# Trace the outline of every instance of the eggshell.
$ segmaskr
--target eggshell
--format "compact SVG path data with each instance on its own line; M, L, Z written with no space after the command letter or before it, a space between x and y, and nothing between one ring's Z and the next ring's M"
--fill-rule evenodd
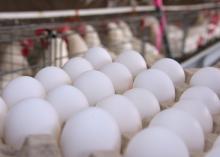
M41 98L45 97L45 90L41 83L37 80L31 77L27 76L20 76L9 82L8 84L3 90L2 96L5 102L8 106L9 107L11 107L20 101L21 101L28 98Z
M161 103L166 102L173 102L175 98L175 89L173 84L170 78L163 72L159 70L155 69L151 69L149 70L145 70L137 75L137 76L134 81L133 86L135 88L144 88L148 90L154 94L159 102Z
M174 107L177 109L179 109L188 113L194 117L196 119L197 119L203 129L204 133L211 133L213 128L213 120L211 115L208 109L201 101L195 100L181 100L175 104Z
M170 78L175 86L181 86L185 81L185 74L183 69L179 63L173 59L168 58L165 58L161 59L155 63L153 64L151 68L153 69L157 69L162 71L166 73Z
M90 49L86 52L84 57L92 64L95 69L99 69L103 66L112 62L112 59L110 55L107 50L101 47L91 47L93 48L88 48Z
M25 139L29 136L31 135L46 134L50 135L57 139L58 139L60 128L57 114L53 107L46 101L42 99L36 98L31 98L20 102L10 109L6 117L5 123L4 136L5 143L15 148L16 149L20 149L23 144Z
M164 128L158 127L152 127L143 130L133 137L129 143L126 151L124 157L189 157L189 153L186 146L182 140L175 134L168 130Z
M219 157L220 153L220 147L215 147L211 149L205 156L206 157Z
M43 68L39 71L38 72L35 76L35 78L41 82L47 91L51 90L57 87L63 85L72 83L70 78L66 72L60 68L52 66L51 66Z
M75 81L77 77L81 75L83 73L90 70L93 70L93 68L91 64L85 59L81 57L74 57L76 58L72 58L63 66L63 70L65 70L70 77L73 83Z
M186 89L182 95L181 94L180 100L193 100L195 99L203 102L203 104L207 107L209 111L212 115L216 115L216 114L220 113L220 102L218 97L216 93L211 90L210 88L202 86L194 86L190 88Z
M7 111L7 106L2 98L0 96L0 138L4 137L3 136L3 132L5 120L5 118Z
M114 95L112 96L107 98L97 103L97 106L100 107L112 115L112 116L116 121L119 127L122 134L123 135L126 137L130 138L131 137L135 134L142 128L141 119L141 118L138 111L134 105L129 99L124 96L120 95Z
M220 76L220 70L218 68L210 67L207 67L203 68L197 71L192 77L190 81L190 85L193 86L205 86L211 89L220 97L220 88L219 84Z
M131 74L129 70L122 64L118 63L111 63L102 67L100 70L102 72L108 76L112 82L114 87L115 91L120 94L131 88L133 83L133 79Z
M137 52L133 50L126 50L124 51L117 57L115 61L120 63L126 66L130 71L133 77L134 77L139 73L145 69L147 68L146 63L143 57Z
M123 95L127 97L128 99L132 101L136 108L137 108L142 119L143 120L149 120L155 115L159 112L160 112L160 106L158 101L154 95L152 93L145 89L141 88L133 88L133 89L126 91Z
M47 101L51 103L56 110L60 119L61 124L65 122L71 117L78 112L88 107L89 105L87 100L83 93L78 89L70 85L62 85L49 92L46 98Z
M111 81L106 75L101 72L95 70L91 70L91 71L86 72L81 75L75 80L74 85L76 87L81 90L86 97L90 105L94 105L99 101L100 101L105 98L114 94L114 89L113 85Z
M70 119L69 119L64 127L61 137L61 146L62 152L64 157L89 157L89 155L97 151L114 151L119 152L121 143L121 137L119 129L114 119L105 111L99 108L93 107L84 110L78 113Z
M164 127L175 133L184 141L188 148L190 152L198 152L203 151L204 147L204 136L203 131L199 123L196 119L186 112L172 108L173 109L168 109L161 112L154 117L150 123L149 127L156 126Z

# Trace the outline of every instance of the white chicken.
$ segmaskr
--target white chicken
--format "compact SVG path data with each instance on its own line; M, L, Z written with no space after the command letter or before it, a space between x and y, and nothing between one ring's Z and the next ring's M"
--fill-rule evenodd
M67 26L65 26L58 29L59 34L60 33L63 33L61 34L65 36L63 37L66 38L68 45L69 53L69 57L78 56L82 56L88 49L88 48L85 42L81 36L76 32L72 30Z
M85 34L84 39L86 43L89 48L94 47L98 47L102 45L98 34L95 29L92 25L86 25L85 28Z
M2 77L1 75L0 82L0 87L3 88L7 85L9 81L13 80L12 79L21 75L31 75L32 73L31 68L30 70L29 65L27 59L23 54L22 56L22 47L20 43L18 42L11 42L13 43L1 44L0 47L1 55L0 70ZM18 72L15 72L16 71Z
M130 43L126 41L126 37L125 39L123 31L119 28L117 24L113 22L109 22L111 23L108 23L107 27L108 31L107 40L107 45L110 50L111 51L117 53L115 54L119 54L124 50L128 50L132 49L132 47Z

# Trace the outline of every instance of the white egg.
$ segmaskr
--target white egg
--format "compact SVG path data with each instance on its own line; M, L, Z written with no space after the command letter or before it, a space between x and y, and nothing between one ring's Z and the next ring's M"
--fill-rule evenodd
M203 129L204 133L211 133L213 128L213 120L211 115L208 109L201 101L195 100L181 100L175 104L174 107L174 108L179 109L188 113L194 117L196 119L197 119Z
M5 142L16 149L20 149L23 144L25 139L29 136L32 135L47 134L52 136L56 139L58 139L59 134L60 130L60 127L57 114L51 104L50 104L46 101L42 99L36 98L31 98L20 102L10 109L6 117L5 123L4 138Z
M63 85L72 83L71 82L71 80L69 76L65 71L58 67L53 66L49 66L44 68L39 71L38 72L35 76L35 78L41 82L47 91L51 90L57 87Z
M211 89L220 97L220 88L219 84L220 76L220 70L216 68L212 67L206 67L204 68L203 68L197 71L192 77L190 81L190 85L193 86L205 86L210 88Z
M106 49L101 47L95 47L91 48L88 48L90 49L86 52L84 57L92 64L95 69L99 69L103 66L112 62L112 59L110 55Z
M47 101L51 103L56 110L60 119L61 124L65 122L71 117L78 112L88 107L89 105L87 100L83 93L78 89L70 85L62 85L49 92L46 98Z
M100 107L112 115L115 119L119 127L122 134L123 135L128 138L130 138L138 132L142 127L141 118L137 110L134 105L129 99L124 96L120 95L114 95L112 96L107 98L97 103L97 106Z
M53 66L49 66L47 67L46 67L37 72L37 74L35 76L36 79L41 82L46 90L47 91L49 91L53 89L62 85L69 84L71 84L71 79L67 73L62 69L58 67Z
M76 57L71 59L63 66L63 70L65 70L68 74L70 77L73 83L75 81L77 77L81 75L83 73L90 70L93 70L93 66L85 59L81 57Z
M154 95L152 93L145 89L141 88L133 88L133 89L126 91L124 94L127 98L131 100L138 110L141 117L143 121L147 121L151 120L151 118L159 112L160 112L160 106L158 101Z
M4 125L5 121L5 117L7 113L7 106L2 98L0 96L0 138L2 138L3 134Z
M153 64L151 68L153 69L157 69L162 71L166 73L170 78L173 82L175 86L179 86L183 84L185 81L185 74L183 69L179 63L173 59L168 58L165 58L161 59L155 63Z
M180 110L174 109L167 109L157 114L151 121L149 126L152 127L157 126L164 127L174 132L175 133L184 141L188 148L190 152L196 152L203 151L204 147L204 134L202 129L198 121L189 114L186 112Z
M134 81L133 86L135 88L144 88L148 90L154 94L159 102L161 103L166 102L173 102L175 98L175 89L173 84L170 78L163 72L159 70L155 69L151 69L149 70L145 70L137 75L137 76Z
M45 90L42 84L37 80L31 77L27 76L20 76L22 77L18 77L8 83L8 84L3 90L2 96L6 104L10 107L11 107L20 101L21 101L28 98L41 98L45 97Z
M118 63L111 63L109 64L104 66L99 70L108 76L112 82L114 87L115 91L120 94L131 88L133 83L133 79L131 74L129 70L122 64Z
M193 99L197 100L202 101L205 106L209 109L209 111L212 115L216 115L216 114L220 113L220 102L218 97L216 93L211 90L210 88L202 86L194 86L190 88L186 89L182 95L181 94L180 100L189 100Z
M69 120L67 122L64 127L61 137L61 146L62 152L64 157L89 157L93 153L97 151L114 151L119 152L121 143L121 137L119 129L114 119L108 113L101 109L95 107L91 107L80 112L74 116Z
M220 134L215 141L213 147L219 147L220 149Z
M220 153L220 147L215 147L211 149L205 156L206 157L219 157Z
M100 101L105 98L114 94L114 89L113 85L111 81L106 75L101 72L95 70L91 70L91 71L86 72L81 75L75 80L74 85L76 87L82 91L87 98L88 101L90 105L94 105L99 101Z
M125 65L130 71L133 77L134 77L139 73L145 69L147 68L146 62L145 61L143 57L137 52L133 50L126 50L123 52L117 57L115 61Z
M133 137L129 143L125 153L124 157L189 157L189 153L186 146L182 140L175 134L168 130L164 128L158 127L152 127L143 130Z

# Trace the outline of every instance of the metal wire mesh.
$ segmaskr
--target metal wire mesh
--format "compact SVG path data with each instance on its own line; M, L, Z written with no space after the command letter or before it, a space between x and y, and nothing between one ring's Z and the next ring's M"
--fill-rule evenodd
M80 52L76 52L73 54L64 51L69 49L69 45L64 41L67 37L77 32L85 38L85 33L81 26L85 26L85 24L92 25L98 33L102 45L109 48L112 51L117 51L117 44L109 45L107 24L111 22L117 23L122 20L126 22L130 27L131 30L135 37L136 46L142 53L144 56L144 43L148 42L155 45L155 34L152 35L152 26L143 26L144 19L148 21L152 17L156 22L158 26L159 23L156 18L157 14L156 12L142 13L134 13L131 14L102 16L96 17L95 16L82 18L76 17L72 18L44 19L37 19L0 21L0 91L11 80L16 77L23 75L27 75L34 76L38 70L43 67L52 65L57 66L62 66L69 58L83 54ZM206 20L201 21L208 21L208 27L210 22L209 15L218 15L218 8L209 8L208 10L182 11L177 12L175 11L167 12L167 21L169 26L168 35L172 53L172 57L180 60L180 61L191 56L199 51L201 44L193 50L189 50L189 53L185 53L187 44L187 38L193 30L190 30L192 26L201 25L199 17L204 17ZM61 33L56 29L66 25L70 26L75 31L67 34ZM220 37L220 31L219 34L209 40L205 45L215 41ZM43 28L45 30L36 36L36 31ZM160 52L164 51L163 46ZM206 31L210 31L206 27ZM198 36L195 40L199 40ZM119 43L123 45L127 43ZM179 32L180 36L177 38Z

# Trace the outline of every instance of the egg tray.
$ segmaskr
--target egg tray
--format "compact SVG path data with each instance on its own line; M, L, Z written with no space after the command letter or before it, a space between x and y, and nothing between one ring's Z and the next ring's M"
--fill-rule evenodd
M11 147L0 142L0 157L62 157L60 148L59 147L56 141L51 136L47 135L32 135L27 138L24 143L21 149L20 150L16 150ZM213 132L206 135L205 143L205 147L204 151L207 152L212 148L213 144L218 136L220 135L220 115L216 115L213 119ZM180 87L176 88L176 96L175 101L178 101L179 98L184 91L188 88L189 88L189 81L194 73L199 69L197 68L193 68L191 69L185 69L186 79L186 83ZM114 152L96 152L92 154L88 157L121 157L123 156L119 154ZM174 104L170 102L165 102L161 104L161 109L163 110L167 108L169 108ZM195 153L191 154L191 157L202 157L206 156L204 152L197 152L199 153ZM129 140L122 138L122 152L126 147L126 146L129 141ZM214 67L220 68L220 63L219 63Z

